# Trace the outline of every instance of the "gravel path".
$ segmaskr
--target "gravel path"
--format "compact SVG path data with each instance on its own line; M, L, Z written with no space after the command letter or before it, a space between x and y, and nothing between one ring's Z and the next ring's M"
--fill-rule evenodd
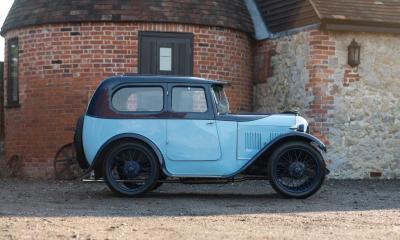
M165 184L157 191L136 199L121 198L114 195L101 183L91 184L76 182L36 182L5 180L0 180L0 239L166 239L170 240L181 239L338 239L400 239L400 181L328 181L319 193L306 200L294 200L282 198L273 192L267 182L247 182L238 184L218 185L195 185Z

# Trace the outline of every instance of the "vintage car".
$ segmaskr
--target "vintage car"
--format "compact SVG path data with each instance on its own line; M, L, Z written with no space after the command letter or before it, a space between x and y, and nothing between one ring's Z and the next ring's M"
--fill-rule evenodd
M188 77L125 75L108 78L101 83L93 95L86 112L78 121L75 136L75 145L80 166L93 174L96 179L103 179L112 190L119 194L132 197L152 190L164 183L185 183L189 184L226 183L247 180L269 180L273 188L282 195L293 198L305 198L311 196L321 187L327 172L323 154L326 150L325 144L308 133L308 122L294 112L287 112L279 114L230 114L229 103L224 91L225 82Z

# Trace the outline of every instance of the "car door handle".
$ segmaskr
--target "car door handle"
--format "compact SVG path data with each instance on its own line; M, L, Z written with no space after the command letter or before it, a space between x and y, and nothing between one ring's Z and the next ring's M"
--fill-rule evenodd
M209 125L213 125L215 123L213 122L208 122L205 124Z

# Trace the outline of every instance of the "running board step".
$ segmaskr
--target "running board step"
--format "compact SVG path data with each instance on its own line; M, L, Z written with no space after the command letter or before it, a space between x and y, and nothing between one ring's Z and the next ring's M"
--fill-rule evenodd
M232 178L227 179L221 178L173 178L157 181L160 183L172 183L193 184L223 184L239 182L247 181L262 180L268 180L268 178L261 176L246 176L242 177ZM83 178L81 182L92 183L100 183L104 182L104 179L87 178ZM143 183L143 180L118 180L118 182L135 183Z

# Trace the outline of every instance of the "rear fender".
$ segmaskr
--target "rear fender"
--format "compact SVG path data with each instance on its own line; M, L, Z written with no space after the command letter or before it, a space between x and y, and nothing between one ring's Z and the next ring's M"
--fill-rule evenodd
M155 154L159 162L162 169L166 175L169 175L164 165L164 159L162 154L160 150L152 141L145 137L141 135L135 134L122 134L114 136L105 143L102 146L97 153L88 171L87 172L94 170L96 174L96 178L97 178L101 177L102 171L102 165L104 158L104 156L110 148L111 147L115 144L122 141L138 141L143 143L149 147Z

